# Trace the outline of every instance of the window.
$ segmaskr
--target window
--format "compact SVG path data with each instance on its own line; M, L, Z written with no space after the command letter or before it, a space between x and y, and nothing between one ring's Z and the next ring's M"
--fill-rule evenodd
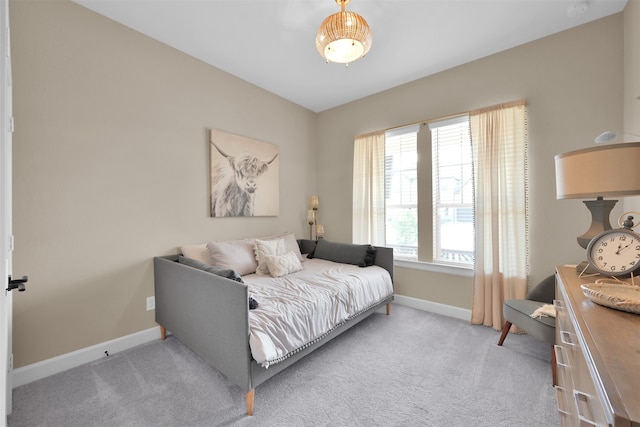
M431 131L432 149L433 214L433 262L473 265L474 260L473 184L472 156L469 123L469 117L465 115L457 118L431 123L429 127Z
M418 224L417 161L417 137L419 126L406 127L385 133L385 242L387 246L393 247L396 257L410 259L417 259L418 253Z
M394 248L396 257L407 260L417 260L450 264L472 265L474 258L472 158L469 129L469 119L467 115L451 119L429 124L431 148L418 150L420 125L405 127L385 132L385 244ZM433 200L431 212L419 213L418 200L418 152L431 155L431 175ZM427 224L432 224L432 237L433 247L431 251L419 251L420 229L425 229ZM429 137L423 140L428 143Z
M394 247L396 259L474 268L478 272L478 259L484 262L480 270L487 271L485 264L499 265L502 271L525 271L527 246L526 110L524 100L471 111L467 114L422 124L373 133L356 137L354 146L353 243L369 243ZM483 257L476 257L476 250L483 250ZM476 240L481 241L483 246L476 249Z

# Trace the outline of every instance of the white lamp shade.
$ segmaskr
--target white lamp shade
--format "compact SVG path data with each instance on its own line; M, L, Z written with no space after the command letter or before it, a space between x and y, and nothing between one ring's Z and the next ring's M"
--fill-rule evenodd
M318 209L319 205L319 200L318 196L311 196L310 199L309 205L310 209Z
M636 195L640 193L640 142L613 144L578 150L561 154L555 156L556 183L557 199L581 199L599 197Z

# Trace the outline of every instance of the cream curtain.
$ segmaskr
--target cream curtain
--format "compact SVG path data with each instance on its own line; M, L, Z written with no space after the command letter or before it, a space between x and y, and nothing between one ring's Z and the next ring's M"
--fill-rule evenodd
M384 155L385 133L383 131L355 137L354 145L353 190L352 238L354 243L378 245L383 246L385 242L384 230L385 214L384 186L385 180Z
M527 257L527 217L526 110L523 101L470 112L470 121L474 160L476 254L471 323L487 325L500 330L503 324L503 302L509 299L524 298L526 294L528 262Z

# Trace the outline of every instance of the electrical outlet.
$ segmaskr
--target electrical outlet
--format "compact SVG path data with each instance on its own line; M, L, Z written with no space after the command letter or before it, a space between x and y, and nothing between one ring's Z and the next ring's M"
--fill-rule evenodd
M151 296L146 298L146 310L148 311L155 310L155 296Z

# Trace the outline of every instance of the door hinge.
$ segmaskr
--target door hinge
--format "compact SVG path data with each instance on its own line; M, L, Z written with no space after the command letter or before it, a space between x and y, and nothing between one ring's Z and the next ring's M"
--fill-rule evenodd
M8 238L8 250L9 252L13 252L14 250L14 235L9 235Z
M9 116L8 119L8 125L9 129L8 129L10 133L13 133L15 128L14 125L14 118L13 116Z
M14 358L13 354L10 354L8 358L8 371L12 371L13 369L13 358Z

